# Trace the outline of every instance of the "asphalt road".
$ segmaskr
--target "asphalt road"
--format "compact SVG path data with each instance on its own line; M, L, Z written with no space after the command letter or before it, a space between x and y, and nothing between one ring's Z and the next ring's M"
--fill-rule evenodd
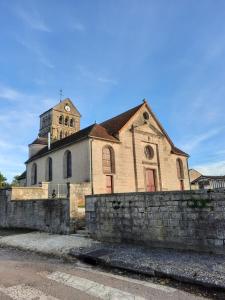
M174 288L162 285L156 284L150 281L144 280L139 280L125 276L105 272L100 270L78 262L68 263L55 259L39 256L35 254L9 249L0 249L0 300L7 300L11 299L20 300L45 300L104 299L121 299L135 299L140 300L144 299L171 300L194 300L206 299Z

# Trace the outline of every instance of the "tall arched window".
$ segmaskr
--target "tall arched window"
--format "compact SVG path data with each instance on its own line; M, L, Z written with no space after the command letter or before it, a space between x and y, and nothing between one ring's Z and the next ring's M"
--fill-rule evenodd
M64 119L62 115L59 117L59 124L63 124Z
M31 170L31 184L33 185L37 184L37 164L35 163L33 163Z
M69 120L69 118L67 116L65 119L65 126L68 126Z
M60 131L60 139L64 138L63 137L63 133L64 132Z
M74 127L74 119L71 119L70 122L70 127Z
M102 161L103 173L106 174L110 174L115 173L115 157L113 148L110 146L104 146L102 152Z
M46 161L46 181L52 181L52 173L53 175L52 170L52 158L50 157L48 157Z
M68 149L64 154L63 160L63 164L64 178L68 178L72 177L72 156L70 151Z
M184 179L184 172L183 163L181 159L179 157L176 162L177 169L177 173L178 179Z

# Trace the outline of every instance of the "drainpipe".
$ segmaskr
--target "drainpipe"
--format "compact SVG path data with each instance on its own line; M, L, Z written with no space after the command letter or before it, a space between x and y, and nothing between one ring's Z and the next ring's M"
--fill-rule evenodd
M94 194L93 181L93 160L92 151L92 147L93 139L89 139L89 154L90 164L89 168L90 172L90 176L91 190L92 195Z
M188 177L190 189L191 191L191 184L189 171L189 167L188 158L186 160L188 173Z
M132 139L133 153L133 158L134 168L135 184L135 191L138 192L138 186L137 171L136 153L135 142L134 126L133 124L131 128L132 135Z

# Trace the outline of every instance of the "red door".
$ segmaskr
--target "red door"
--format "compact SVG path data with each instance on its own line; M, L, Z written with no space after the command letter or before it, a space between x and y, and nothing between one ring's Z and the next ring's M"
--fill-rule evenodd
M113 177L110 175L106 175L106 193L110 193L109 194L113 193Z
M146 191L149 192L155 192L156 190L155 181L154 170L148 169L146 171Z

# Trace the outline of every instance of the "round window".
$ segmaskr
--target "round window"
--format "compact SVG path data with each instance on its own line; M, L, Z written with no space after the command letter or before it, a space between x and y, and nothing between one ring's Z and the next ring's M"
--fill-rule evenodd
M149 116L148 112L144 112L143 115L143 117L145 120L149 120Z
M152 147L148 145L149 146L146 146L144 150L146 158L150 160L151 159L154 157L154 151Z

